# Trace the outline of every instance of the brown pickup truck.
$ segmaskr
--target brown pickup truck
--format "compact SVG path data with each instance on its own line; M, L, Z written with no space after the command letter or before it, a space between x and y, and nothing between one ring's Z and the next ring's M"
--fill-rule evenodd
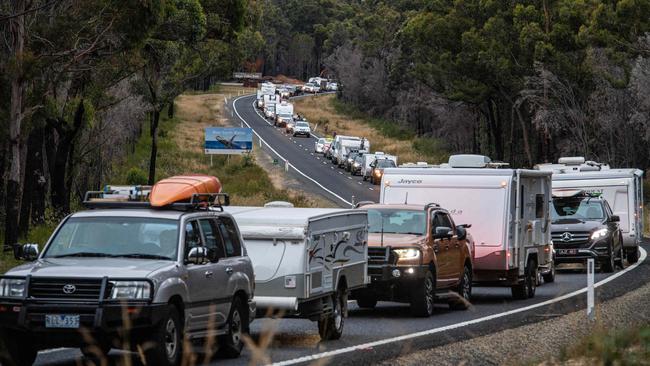
M464 225L456 225L448 212L436 204L419 205L407 204L369 204L360 207L368 212L368 273L371 278L371 283L368 287L353 291L351 296L361 308L374 308L379 300L410 303L412 315L428 317L434 313L434 302L447 302L452 309L467 309L470 303L472 280L472 250L473 242Z

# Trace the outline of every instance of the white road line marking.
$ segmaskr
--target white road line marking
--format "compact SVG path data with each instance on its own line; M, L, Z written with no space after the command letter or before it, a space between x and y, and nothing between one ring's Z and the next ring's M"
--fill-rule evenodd
M374 188L370 187L369 186L369 190L373 190L374 192Z
M362 182L358 182L359 185L362 185Z
M339 171L338 173L342 175L343 173Z
M236 102L242 98L248 97L248 95L236 98L232 103L233 109L235 113L238 117L247 127L252 129L253 133L276 155L286 162L287 160L268 144L243 118L239 113L236 107ZM352 203L343 198L334 192L326 188L321 184L298 169L290 163L287 164L294 169L298 173L315 184L322 189L343 202L348 205L352 206ZM253 101L253 109L256 110L254 105L255 101Z
M353 178L351 177L346 177L350 180Z
M411 339L443 332L508 316L534 309L558 302L586 292L587 287L580 289L556 298L527 306L471 320L427 330L403 335L358 345L301 357L284 361L273 363L272 366L282 366L310 362L325 358L339 355L361 350L373 348L379 346ZM647 253L643 248L639 248L641 252L641 257L638 262L623 270L596 283L594 287L598 287L612 281L640 265L646 258Z
M62 351L70 349L68 348L56 348L54 349L50 349L37 352L41 355Z
M331 169L334 169L334 167L331 167Z

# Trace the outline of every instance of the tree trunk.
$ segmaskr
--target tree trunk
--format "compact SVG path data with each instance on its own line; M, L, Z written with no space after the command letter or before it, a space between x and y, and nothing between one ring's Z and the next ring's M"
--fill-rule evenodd
M5 247L16 247L18 242L18 228L20 213L21 187L21 159L22 155L21 136L21 126L24 116L24 110L23 99L26 87L23 72L23 59L25 36L25 15L18 15L9 20L9 39L11 39L11 48L9 56L13 58L13 71L10 75L11 85L11 94L9 124L9 154L10 160L6 194L5 229ZM13 0L10 8L14 14L23 14L26 9L26 0Z
M160 114L160 110L155 109L152 116L151 123L151 137L152 139L149 169L148 185L152 185L155 183L156 165L157 152L158 134L158 127Z
M31 222L32 214L32 208L34 204L33 200L36 196L34 191L37 189L38 183L42 175L42 142L43 134L41 128L34 128L31 132L27 141L27 156L25 164L25 170L20 214L19 229L19 235L27 236Z
M167 113L168 111L168 118L171 119L174 117L174 111L175 113L174 105L174 101L173 101L169 103Z

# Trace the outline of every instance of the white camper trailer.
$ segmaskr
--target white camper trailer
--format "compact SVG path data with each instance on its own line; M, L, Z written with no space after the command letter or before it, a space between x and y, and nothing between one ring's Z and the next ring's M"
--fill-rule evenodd
M614 214L620 217L619 225L622 232L624 245L629 263L635 263L639 257L639 245L642 239L644 227L643 196L643 171L636 169L612 169L609 165L588 161L583 157L567 157L559 159L558 164L540 164L535 167L540 170L553 172L553 188L571 188L580 189L586 192L600 194L609 204Z
M264 109L266 100L265 96L275 96L276 92L276 88L275 84L271 83L263 83L258 91L257 98L257 107L261 109Z
M340 209L294 208L287 202L274 202L262 207L229 207L225 210L233 215L239 227L255 272L255 297L258 313L263 316L276 311L287 317L306 318L317 322L322 339L336 339L340 337L347 312L347 295L349 291L366 286L369 281L367 274L367 215L365 211Z
M264 110L265 117L270 119L275 118L275 108L279 98L277 95L273 94L274 95L264 95L264 106L263 110Z
M475 240L474 269L474 284L489 286L511 286L514 298L525 298L534 296L540 272L548 283L554 280L554 268L552 258L552 243L550 226L551 172L516 169L495 169L487 157L472 155L457 155L450 157L447 168L394 168L385 170L382 180L380 198L380 203L437 203L449 211L458 224L471 224L470 231Z

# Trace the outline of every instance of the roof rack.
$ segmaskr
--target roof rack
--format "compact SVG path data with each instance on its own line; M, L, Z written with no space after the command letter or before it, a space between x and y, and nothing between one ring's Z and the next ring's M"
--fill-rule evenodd
M122 197L106 197L106 195L113 195L114 193L107 193L103 191L87 191L82 205L89 209L148 209L171 210L185 211L208 210L212 208L216 208L223 212L223 206L229 206L230 202L229 195L225 193L196 193L192 195L189 202L176 202L163 206L153 206L148 200L138 199L125 199Z

